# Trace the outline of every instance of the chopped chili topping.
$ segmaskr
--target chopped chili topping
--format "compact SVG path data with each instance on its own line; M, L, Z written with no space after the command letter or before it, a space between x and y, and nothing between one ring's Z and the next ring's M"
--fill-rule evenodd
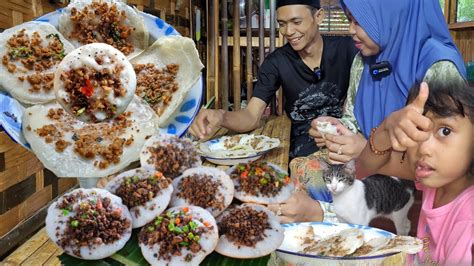
M236 191L242 191L251 195L258 196L262 195L264 196L271 197L278 194L284 186L288 185L291 181L290 177L287 174L278 172L271 166L263 162L252 162L248 164L238 164L235 169L230 175L232 179L237 179L240 185L236 186Z
M60 78L64 83L64 89L69 96L65 101L71 107L71 112L78 116L79 116L85 112L92 122L97 122L96 113L101 112L106 113L106 119L109 119L115 116L117 107L108 100L108 95L113 94L114 97L123 97L126 93L126 89L122 86L120 78L121 71L125 67L122 65L118 65L115 69L111 70L105 68L99 71L92 69L82 67L65 72L61 74ZM94 88L101 88L97 96L95 97L91 97L94 93L96 89ZM100 57L95 57L96 61L100 61Z
M200 251L202 247L199 243L201 236L213 228L211 227L208 222L201 219L197 220L193 218L189 213L182 210L180 211L169 211L155 218L154 220L143 227L139 234L139 242L147 245L151 247L155 244L159 244L160 248L155 255L158 259L170 260L174 256L181 256L184 249L191 251L190 255L186 255L185 259L189 261L193 258L194 254ZM200 225L208 224L210 226L202 226Z
M70 37L79 41L80 43L85 44L100 42L111 45L122 52L126 55L131 54L134 50L131 40L131 34L135 29L126 25L125 22L129 20L126 15L125 11L121 11L118 9L116 4L110 4L106 2L101 2L97 1L85 6L81 11L74 7L71 10L71 14L70 18L73 23L74 27Z

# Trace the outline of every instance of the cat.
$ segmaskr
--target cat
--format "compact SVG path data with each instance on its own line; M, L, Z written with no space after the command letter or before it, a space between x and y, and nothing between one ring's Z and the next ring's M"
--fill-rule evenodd
M330 164L326 162L321 162L321 166L323 171L323 179L333 198L334 210L339 221L353 224L368 225L371 220L376 217L385 217L391 219L394 223L398 235L408 235L411 227L411 224L407 216L409 210L413 204L415 187L412 181L405 180L394 177L378 174L369 176L362 180L355 179L355 162L353 160L345 164Z

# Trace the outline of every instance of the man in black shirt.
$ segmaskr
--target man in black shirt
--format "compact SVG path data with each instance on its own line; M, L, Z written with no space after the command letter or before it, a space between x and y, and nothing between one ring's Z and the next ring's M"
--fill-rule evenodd
M287 44L271 53L265 60L259 70L256 83L252 97L245 109L233 112L222 110L201 110L190 129L190 133L201 138L205 137L213 132L214 128L221 126L237 132L248 132L258 127L262 114L280 86L282 87L285 98L285 111L292 121L290 155L290 159L299 156L305 156L317 151L318 147L308 133L311 121L319 116L341 117L342 113L342 108L348 88L351 64L357 51L350 37L322 37L319 32L319 26L324 18L324 11L320 7L319 0L277 0L277 18L282 35L288 40Z

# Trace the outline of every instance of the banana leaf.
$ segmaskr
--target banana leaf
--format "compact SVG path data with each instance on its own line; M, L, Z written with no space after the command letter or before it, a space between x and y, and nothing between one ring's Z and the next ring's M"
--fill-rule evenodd
M93 266L109 266L128 265L132 266L139 265L149 265L142 255L141 250L138 244L138 234L139 230L134 230L130 239L122 249L113 255L107 258L99 260L83 260L67 255L65 252L58 257L62 265ZM253 259L237 259L224 256L216 252L213 252L205 258L205 260L199 265L204 266L266 266L271 255Z

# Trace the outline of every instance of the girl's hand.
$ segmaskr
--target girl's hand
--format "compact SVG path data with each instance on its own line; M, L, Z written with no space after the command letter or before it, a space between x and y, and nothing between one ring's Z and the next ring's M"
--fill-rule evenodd
M405 151L407 148L416 146L418 142L426 141L429 137L433 124L431 120L423 115L424 107L429 95L429 89L427 83L424 82L420 85L420 89L418 95L415 100L402 109L393 113L382 123L381 128L388 132L393 150L398 151Z
M296 189L290 198L286 202L279 204L271 204L267 206L270 210L277 214L280 219L280 223L307 222L322 221L324 215L321 207L318 201L313 200L307 193L304 189Z
M320 148L324 147L326 143L325 142L325 134L320 133L317 128L317 123L318 121L323 122L329 122L339 128L340 126L344 127L339 120L333 117L326 116L322 116L315 119L311 122L311 127L309 131L309 135L315 139L316 145Z
M358 158L360 154L366 145L367 141L361 133L356 134L349 130L345 127L341 125L342 126L338 126L338 131L342 135L333 135L327 134L325 144L329 151L329 158L332 163L346 163L353 159Z

